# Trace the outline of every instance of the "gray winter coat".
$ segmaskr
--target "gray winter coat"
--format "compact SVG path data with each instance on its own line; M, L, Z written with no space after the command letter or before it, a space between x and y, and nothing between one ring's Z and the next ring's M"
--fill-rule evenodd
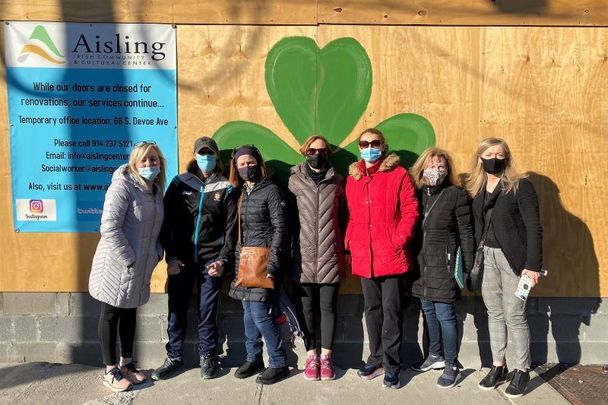
M131 175L126 164L120 167L114 172L111 184L106 194L100 228L101 236L93 261L89 282L89 292L92 297L115 307L126 308L134 308L145 304L149 298L151 273L164 253L158 239L164 215L163 202L163 192L155 185L155 192L144 189Z
M346 222L343 216L346 211L344 187L344 178L335 172L333 168L329 168L323 180L317 185L306 172L305 163L292 167L288 185L293 200L290 206L298 212L290 217L298 223L293 224L293 245L294 267L292 275L293 280L302 283L330 284L339 282L344 272L344 261L343 230Z

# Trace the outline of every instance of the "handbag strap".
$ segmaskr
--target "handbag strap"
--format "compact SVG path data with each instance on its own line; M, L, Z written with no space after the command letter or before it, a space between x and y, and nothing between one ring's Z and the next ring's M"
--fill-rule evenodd
M424 227L425 224L429 215L435 206L446 189L444 188L439 194L433 202L430 207L425 213L424 211L424 218L422 223L422 227Z
M238 234L237 245L241 245L241 208L243 197L243 195L244 189L241 194L239 198L237 209Z
M481 239L480 243L480 247L481 249L484 245L485 239L489 230L493 209L493 207L486 212L484 219L484 228Z

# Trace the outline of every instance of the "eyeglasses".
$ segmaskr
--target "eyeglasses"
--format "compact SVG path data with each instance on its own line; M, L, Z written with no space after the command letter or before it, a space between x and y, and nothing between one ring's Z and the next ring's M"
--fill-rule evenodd
M145 141L140 141L136 143L134 143L134 147L137 147L143 145L156 145L156 142L153 140L143 140Z
M359 141L359 147L362 148L367 148L370 146L374 148L377 148L383 145L382 141L378 139L376 139L371 141L364 141L366 140Z
M327 152L327 148L308 148L306 151L306 155L311 156L317 154L326 154Z

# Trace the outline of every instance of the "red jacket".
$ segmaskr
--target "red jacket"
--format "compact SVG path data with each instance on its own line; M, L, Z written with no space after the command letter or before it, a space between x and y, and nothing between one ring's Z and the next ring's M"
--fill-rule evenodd
M382 162L377 172L370 177L364 174L361 162L356 162L350 165L346 188L346 195L349 212L349 220L345 237L345 247L352 253L352 274L367 278L388 276L405 273L412 268L412 257L406 246L412 238L418 216L418 205L413 184L406 169L398 165L399 157L395 154L390 154Z

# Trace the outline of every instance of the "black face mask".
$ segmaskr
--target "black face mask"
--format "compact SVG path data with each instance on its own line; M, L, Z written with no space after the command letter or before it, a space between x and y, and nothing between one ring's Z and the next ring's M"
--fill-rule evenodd
M481 158L483 166L484 171L488 173L489 174L496 174L500 173L504 170L506 163L506 159L499 159L495 158L487 159Z
M238 173L241 178L245 181L249 181L254 180L257 178L258 171L258 167L259 166L256 165L252 166L248 166L240 168L238 168Z
M328 157L326 153L317 153L313 155L308 155L307 154L306 159L311 168L316 169L321 169L325 167L327 163L328 159Z

